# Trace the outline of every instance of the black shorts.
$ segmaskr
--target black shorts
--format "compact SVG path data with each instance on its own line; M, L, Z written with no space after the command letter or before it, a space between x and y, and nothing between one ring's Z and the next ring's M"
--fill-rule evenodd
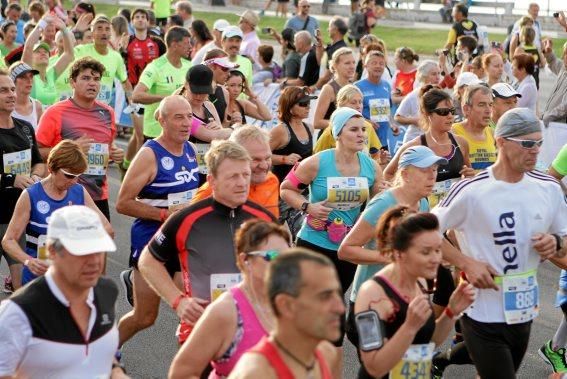
M475 321L465 315L461 320L461 324L464 338L467 348L478 373L481 378L486 379L516 379L516 372L520 366L528 346L532 322L509 325L505 323L487 323Z
M106 199L104 200L95 200L94 203L107 219L110 223L110 214L108 200Z

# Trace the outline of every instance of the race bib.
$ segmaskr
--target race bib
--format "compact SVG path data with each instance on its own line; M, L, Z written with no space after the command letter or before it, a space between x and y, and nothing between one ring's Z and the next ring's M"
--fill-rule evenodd
M539 294L536 273L536 269L525 273L514 275L510 275L501 277L502 282L501 286L503 294L503 299L505 318L507 324L514 324L527 322L537 317L539 310Z
M405 353L403 357L389 373L389 379L427 379L431 378L431 364L435 347L435 343L430 343L426 344L419 344L411 345Z
M173 212L182 208L191 201L191 200L195 195L198 189L195 189L177 193L172 193L168 194L168 207L170 212Z
M437 205L445 197L452 185L460 180L460 178L452 178L454 179L449 179L440 182L436 182L433 188L432 192L428 197L430 209Z
M210 144L204 143L195 143L197 160L199 168L199 173L204 175L208 174L208 170L206 166L205 160L204 158L206 153L210 148Z
M109 86L102 85L96 100L106 103L104 104L109 104L111 99L112 93L112 88L107 87Z
M211 302L215 300L222 294L239 283L242 279L241 274L237 273L232 274L212 274L210 278L210 288Z
M87 156L88 162L88 167L86 173L88 175L98 175L96 176L106 175L106 170L108 166L109 156L109 148L108 144L100 143L91 143Z
M369 197L368 179L365 177L327 177L327 200L330 207L339 210L350 210L358 207L366 201Z
M370 99L369 102L370 119L374 122L388 122L390 119L390 99L378 99Z
M46 235L41 235L38 237L37 248L37 259L44 260L48 260L48 255L46 247Z
M10 173L8 174L31 176L31 149L28 149L17 152L3 154L3 165L4 173Z

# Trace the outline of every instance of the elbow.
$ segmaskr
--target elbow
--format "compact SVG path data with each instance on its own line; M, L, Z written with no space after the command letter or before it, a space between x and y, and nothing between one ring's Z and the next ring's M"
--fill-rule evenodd
M124 201L119 198L117 202L116 203L116 209L117 213L124 215L127 215L126 210L127 208L124 203L126 202Z
M337 257L338 255L339 260L350 261L350 257L351 259L352 257L349 251L349 246L344 243L344 241L342 242L337 252Z

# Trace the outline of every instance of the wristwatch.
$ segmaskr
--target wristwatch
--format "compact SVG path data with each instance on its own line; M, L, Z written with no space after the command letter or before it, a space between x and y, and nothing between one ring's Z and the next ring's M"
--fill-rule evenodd
M307 213L307 210L310 203L308 202L304 202L303 204L302 202L301 209L300 207L302 213Z
M559 251L563 249L564 247L564 241L562 237L560 235L556 234L552 234L552 235L556 240L556 251Z

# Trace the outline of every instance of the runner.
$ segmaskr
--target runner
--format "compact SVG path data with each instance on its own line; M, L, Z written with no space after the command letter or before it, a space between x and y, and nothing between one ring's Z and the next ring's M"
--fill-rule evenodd
M190 35L188 31L181 27L172 27L167 32L165 38L167 49L165 54L154 60L147 65L141 75L132 95L133 102L145 105L143 127L145 140L154 138L160 135L160 125L154 117L154 113L162 99L169 95L182 86L185 75L191 64L186 58L190 49Z
M386 245L382 246L381 253L393 261L372 278L361 286L355 305L355 312L358 330L362 333L359 337L359 352L363 365L360 369L358 378L394 378L403 377L405 373L414 373L418 376L429 377L432 356L436 345L442 344L454 326L459 314L467 308L474 300L475 290L473 286L465 282L461 283L451 296L443 314L435 316L422 279L435 279L442 259L441 247L443 238L439 231L438 219L431 213L406 214L389 223L382 221L391 218L393 214L400 214L400 206L386 212L380 219L377 237L386 236ZM373 328L379 328L375 332L382 331L383 335L376 338L369 334ZM370 326L364 321L370 319L372 323Z
M364 119L358 111L344 107L336 110L331 117L331 125L338 147L314 155L295 166L281 185L281 197L288 205L307 214L297 238L297 246L307 248L326 256L332 260L337 270L343 291L347 291L352 282L356 268L354 264L339 259L337 253L340 243L351 228L360 214L362 205L381 189L382 181L382 173L378 164L362 151L364 147ZM309 186L309 201L302 194L303 190ZM336 344L342 347L342 337Z
M342 291L333 262L328 258L301 248L294 248L279 256L271 263L266 280L267 293L276 321L273 333L262 338L258 344L242 356L229 378L306 378L321 379L331 379L341 371L342 354L327 341L337 340L340 336L340 324L345 310L341 295Z
M118 334L115 324L115 301L119 291L110 279L102 277L105 253L116 251L115 244L103 228L99 214L85 206L69 206L57 210L51 216L48 226L46 246L52 265L44 276L34 281L0 305L0 347L3 352L0 356L0 374L4 377L51 377L56 378L107 377L125 373L113 359L118 345Z
M564 245L567 228L567 205L559 184L551 177L534 170L542 138L540 122L534 113L525 108L516 108L505 113L498 122L495 133L499 153L496 163L485 171L452 187L447 196L434 211L439 217L442 232L455 228L462 254L452 248L448 242L444 243L444 258L464 271L469 281L479 289L476 300L461 321L467 347L478 372L482 378L515 378L528 344L532 320L538 315L539 299L536 274L539 263L543 260L564 256L567 252Z
M14 117L27 122L36 130L38 126L38 121L43 113L42 104L38 100L34 99L30 96L33 88L34 76L38 75L39 71L33 69L28 65L22 62L18 62L11 65L9 70L10 76L16 87L16 103L14 111L12 113L13 117Z
M215 141L205 157L209 172L207 179L213 191L212 197L201 201L181 210L170 217L152 238L142 253L138 265L141 274L148 283L174 310L182 322L178 335L179 342L183 343L213 297L211 283L219 278L219 286L230 282L239 271L234 258L234 234L243 222L251 218L258 218L268 221L275 221L272 214L252 202L247 201L250 182L250 157L242 147L232 141ZM180 291L170 277L166 269L170 264L181 264L184 288Z
M188 205L197 190L198 182L198 170L195 149L187 140L190 133L191 123L191 108L186 100L178 95L171 95L162 100L156 112L162 131L158 138L146 142L132 163L125 177L119 193L116 208L118 213L136 218L131 228L131 252L129 262L131 269L121 272L121 279L126 286L127 299L134 308L119 321L120 340L121 346L138 332L153 325L158 314L160 298L151 290L138 271L138 260L143 249L165 220L176 211ZM178 264L168 265L168 272L171 277L179 270Z
M114 233L110 224L96 206L84 187L77 183L77 179L88 167L87 160L78 143L68 140L63 140L52 149L47 160L47 166L49 174L46 178L34 184L22 192L18 201L12 218L2 241L2 245L7 253L24 265L22 276L22 286L39 276L43 276L49 267L48 255L45 246L48 220L57 209L70 205L85 205L97 212L106 231L113 237ZM18 242L24 235L26 239L25 249L21 249Z
M270 309L270 304L265 292L265 274L270 264L281 252L289 247L291 237L287 229L277 224L259 220L251 220L244 223L236 234L235 241L236 261L242 277L242 281L222 295L207 309L191 334L174 359L170 368L169 378L200 377L210 361L215 370L208 378L215 379L227 377L243 354L273 330L275 322L274 316Z
M109 160L120 163L124 154L122 150L115 146L114 139L116 132L114 117L114 111L109 106L96 100L101 84L101 79L105 68L100 62L88 57L77 60L72 66L70 74L71 84L74 90L73 97L50 106L43 115L36 134L42 155L47 158L51 149L63 139L69 139L77 141L88 158L88 169L79 179L79 183L85 186L97 206L109 221L110 213L108 202L107 168Z
M3 238L14 211L17 201L23 190L29 187L42 178L45 168L40 154L32 126L26 122L12 117L12 113L15 108L15 85L5 70L0 70L0 153L2 157L2 164L0 168L0 203L0 234ZM4 255L10 270L11 280L7 277L4 284L4 292L10 292L14 289L18 289L21 285L22 266L10 257L4 249L0 249L0 257ZM25 249L25 236L18 241L21 248Z

